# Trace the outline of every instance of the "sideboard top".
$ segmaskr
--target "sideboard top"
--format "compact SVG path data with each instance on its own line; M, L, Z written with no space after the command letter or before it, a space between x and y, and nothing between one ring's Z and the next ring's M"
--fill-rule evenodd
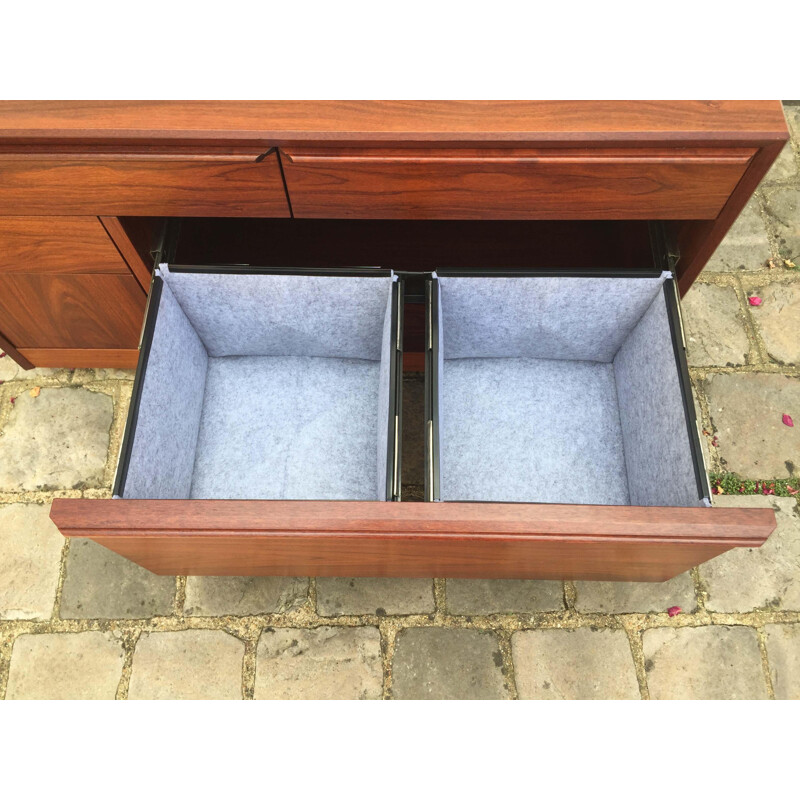
M633 143L714 144L746 142L758 145L789 138L780 101L469 101L0 101L0 144L106 144L143 143L184 144L213 143L281 145L294 142L389 143L480 142L562 144L595 142L599 144Z

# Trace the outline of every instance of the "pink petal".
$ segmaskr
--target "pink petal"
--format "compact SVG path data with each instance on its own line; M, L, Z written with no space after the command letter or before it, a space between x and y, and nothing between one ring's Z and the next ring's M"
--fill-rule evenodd
M761 298L757 296L752 296L748 298L749 304L752 306L760 306L762 303L762 298Z
M681 613L682 609L678 606L673 606L668 609L667 612L669 616L669 617L673 617Z
M793 427L794 425L792 417L788 414L783 414L782 419L783 424L790 427Z

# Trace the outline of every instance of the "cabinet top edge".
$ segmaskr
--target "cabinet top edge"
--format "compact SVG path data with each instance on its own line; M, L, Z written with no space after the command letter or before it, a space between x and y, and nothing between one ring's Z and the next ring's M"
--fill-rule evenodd
M100 142L226 143L267 142L276 144L307 141L354 142L673 142L770 142L789 138L780 100L732 101L392 101L0 101L0 140L7 143Z

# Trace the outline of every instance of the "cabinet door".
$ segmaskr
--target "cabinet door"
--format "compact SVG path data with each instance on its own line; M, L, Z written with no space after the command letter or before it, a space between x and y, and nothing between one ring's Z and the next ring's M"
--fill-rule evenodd
M714 148L496 149L397 149L308 146L282 149L287 187L295 216L312 218L497 219L715 219L756 152L753 148Z
M85 214L119 216L213 216L289 217L290 213L276 152L257 162L257 153L189 154L176 155L157 153L64 155L59 157L30 154L0 155L0 214L48 215L53 214Z
M14 274L0 273L0 322L3 334L18 350L43 349L129 349L135 353L140 335L146 297L133 275L98 274L89 275ZM64 363L59 366L78 366L77 363ZM45 365L31 358L35 365Z
M50 274L78 274L101 273L128 274L130 270L98 218L93 216L60 216L48 217L26 216L0 217L0 275L23 273Z

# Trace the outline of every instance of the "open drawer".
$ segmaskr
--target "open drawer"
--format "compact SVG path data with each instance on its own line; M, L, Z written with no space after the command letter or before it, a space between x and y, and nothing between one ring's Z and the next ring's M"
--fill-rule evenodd
M65 535L87 537L160 574L402 576L663 580L736 546L759 547L776 526L772 510L710 509L681 341L678 304L671 279L658 273L620 278L435 276L429 280L427 363L428 498L447 502L386 502L400 499L401 360L403 281L382 269L330 273L163 267L154 282L113 500L55 499L50 516Z

